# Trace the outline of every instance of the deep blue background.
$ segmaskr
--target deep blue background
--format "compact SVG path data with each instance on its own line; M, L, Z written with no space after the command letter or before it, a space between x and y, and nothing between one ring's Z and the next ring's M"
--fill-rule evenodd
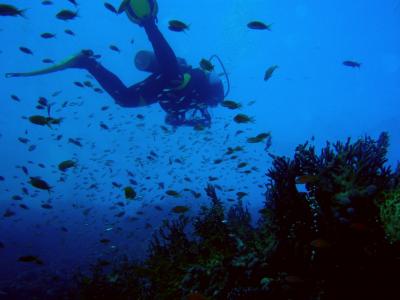
M0 182L0 240L6 247L0 250L0 286L32 277L45 272L67 274L100 258L112 259L123 252L134 258L143 257L150 234L165 217L172 217L168 210L174 205L190 205L192 214L199 206L209 203L203 191L209 176L218 176L219 194L223 199L236 198L235 193L242 190L250 194L243 199L254 213L262 206L266 170L270 162L262 144L247 144L245 139L262 132L271 132L273 138L272 153L291 156L296 145L314 136L318 149L328 141L371 135L375 138L382 131L389 131L391 139L390 164L396 164L400 148L400 112L400 7L395 0L355 0L351 1L287 0L272 1L216 0L189 1L159 0L159 26L178 55L196 67L201 59L217 53L224 62L233 85L228 98L243 103L242 112L254 117L255 122L247 125L235 124L232 119L237 112L220 107L212 110L213 124L209 131L198 132L186 127L165 135L160 127L164 121L164 114L158 105L135 109L123 109L116 106L107 94L98 94L89 89L76 87L72 82L90 80L85 71L73 70L37 77L6 79L0 76L0 175L6 179ZM7 1L20 8L27 8L26 18L0 17L0 73L34 70L46 66L40 61L47 57L58 61L85 48L90 48L102 55L101 62L121 77L126 84L132 84L145 78L147 74L135 70L132 60L136 51L151 48L142 29L132 23L124 16L116 16L104 8L102 1L80 1L78 19L67 22L56 19L55 14L63 8L75 9L67 0L57 1L53 6L43 6L40 1L22 1ZM62 124L52 129L31 124L21 117L40 113L34 108L40 95L54 103L51 116L64 118ZM48 193L35 190L27 184L28 178L18 166L27 166L32 176L40 176L54 186L50 197L55 208L46 211L40 205L49 199ZM129 184L126 169L136 175L138 199L130 202L124 199L123 190L112 186L112 180L125 186ZM245 146L237 160L228 160L218 165L213 164L214 159L223 158L227 147ZM179 19L191 25L186 33L169 32L166 25L170 19ZM45 262L45 266L17 263L20 255L37 255ZM252 31L245 26L251 20L261 20L271 25L271 31ZM59 162L72 158L78 160L78 167L63 174L56 168ZM242 160L259 169L248 175L241 174L236 166ZM165 187L182 192L179 198L168 197L158 186L159 181L165 183ZM276 63L279 67L267 83L263 79L265 70ZM355 60L362 63L360 70L342 66L342 60ZM68 138L82 138L83 148L67 143ZM201 199L195 199L183 188L189 188L202 193ZM39 36L44 32L56 33L56 39L44 40ZM26 55L17 49L21 46L30 47L35 55ZM17 213L9 218L1 217L8 207ZM154 162L146 158L151 150L159 155ZM122 49L120 54L108 49L112 43ZM106 246L98 242L102 238L109 238L112 242ZM19 142L18 137L30 138L27 146ZM63 33L67 27L77 34L73 37ZM99 127L101 121L111 128L108 132ZM13 195L24 196L22 201L11 200ZM16 94L22 101L16 102L9 97ZM23 195L21 189L28 187L30 195ZM30 144L38 145L34 151L27 151ZM25 203L30 209L24 210L17 206ZM113 216L120 211L126 211L123 217ZM145 120L137 119L136 114L144 114ZM54 140L59 133L63 135L61 141ZM118 201L125 203L125 207L115 206ZM90 184L97 184L98 189L89 189ZM64 109L60 106L65 100L69 103ZM50 96L57 91L63 91L56 97ZM117 7L120 1L108 1ZM235 137L238 129L246 131ZM154 205L162 207L163 211L155 210ZM111 107L105 111L100 110L106 105ZM66 182L58 182L61 176ZM176 159L183 161L170 163Z

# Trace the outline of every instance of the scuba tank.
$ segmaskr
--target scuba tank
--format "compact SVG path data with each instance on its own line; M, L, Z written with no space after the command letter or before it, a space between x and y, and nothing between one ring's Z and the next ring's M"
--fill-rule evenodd
M134 62L135 66L138 70L153 73L160 73L160 68L157 59L153 51L140 50L142 51L137 52L136 57L135 55ZM180 68L184 68L182 69L188 68L188 65L185 59L177 57L178 64Z

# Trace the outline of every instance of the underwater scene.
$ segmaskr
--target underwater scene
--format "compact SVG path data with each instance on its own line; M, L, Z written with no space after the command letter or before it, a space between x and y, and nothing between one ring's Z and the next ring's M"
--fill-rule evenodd
M286 299L299 300L352 299L396 299L400 265L400 0L319 1L315 0L211 0L193 1L163 0L0 0L0 156L0 299L181 299L185 300L226 299Z

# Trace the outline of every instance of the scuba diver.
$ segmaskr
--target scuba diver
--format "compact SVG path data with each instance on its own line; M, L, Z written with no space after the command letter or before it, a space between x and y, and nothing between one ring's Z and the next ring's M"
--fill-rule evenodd
M50 73L72 68L87 70L98 82L105 91L114 99L115 103L123 107L137 107L150 105L158 102L166 114L165 122L170 125L177 126L209 127L211 123L211 117L207 108L216 106L224 100L224 88L222 82L214 72L203 71L202 69L189 66L184 59L178 58L156 25L158 8L156 0L124 0L118 10L119 14L125 12L130 20L144 29L153 48L154 53L149 51L139 51L135 58L135 65L140 70L153 73L143 81L128 87L114 74L101 65L97 60L97 56L90 50L83 50L69 59L46 69L23 73L7 73L5 77L24 77Z

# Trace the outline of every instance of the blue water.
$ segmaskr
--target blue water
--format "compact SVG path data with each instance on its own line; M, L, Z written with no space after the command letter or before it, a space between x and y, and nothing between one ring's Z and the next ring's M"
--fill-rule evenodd
M232 119L238 113L219 106L211 110L213 121L210 129L199 131L188 128L169 129L169 134L161 130L165 114L158 105L131 109L117 107L110 96L75 86L72 82L89 80L99 86L84 70L71 70L29 78L0 78L1 115L0 120L0 174L5 180L0 182L0 241L6 246L0 250L0 287L35 284L48 273L67 278L79 269L84 270L99 258L110 260L124 254L132 258L143 258L152 232L160 225L163 219L175 217L169 209L176 205L188 205L193 216L200 206L209 203L204 191L210 176L219 177L214 183L221 188L216 190L229 208L237 191L249 193L243 199L255 217L264 200L265 173L271 161L262 144L248 144L245 139L263 132L272 132L272 143L269 153L291 156L296 146L311 138L318 149L329 142L368 135L375 137L382 131L388 131L391 138L389 164L396 165L400 148L400 5L398 1L358 0L349 1L285 0L275 1L211 0L193 1L159 0L158 25L178 56L197 66L200 60L217 53L225 64L231 83L231 91L227 98L242 103L241 112L254 118L254 124L237 124ZM151 48L143 29L133 24L123 15L117 16L104 8L102 1L79 1L79 18L67 22L56 19L55 14L62 9L76 9L66 0L45 7L40 1L21 1L5 1L25 10L26 17L0 17L0 73L35 70L48 66L41 62L45 57L58 61L89 47L102 56L100 62L114 72L128 85L142 80L149 75L134 68L133 57L137 51ZM35 108L39 97L46 97L52 105L52 116L64 118L62 123L51 128L31 124L25 117L44 113ZM35 189L28 183L29 177L23 173L21 166L27 167L31 176L40 176L52 186L52 193ZM227 147L243 146L246 150L238 153L239 158L214 165L214 159L224 158ZM172 19L182 20L191 26L185 33L169 32L168 22ZM139 196L132 202L125 199L123 189L114 187L112 182L133 186ZM260 20L271 25L271 31L250 30L246 25L252 20ZM78 161L77 167L62 174L56 166L67 158ZM23 255L37 255L45 265L17 262ZM246 175L237 168L238 162L247 162L258 169ZM264 82L264 72L272 65L279 66L271 78ZM348 68L341 63L346 59L362 63L361 68ZM176 198L164 194L167 189L179 191L182 197ZM67 142L69 138L81 138L83 148ZM39 36L44 32L56 33L56 38L45 40ZM19 50L20 45L33 50L33 55L27 55ZM185 188L200 192L202 197L196 199ZM40 206L50 199L53 209L45 209ZM151 150L159 156L154 161L147 158ZM119 46L121 53L109 50L111 44ZM13 217L2 216L7 209L16 213ZM77 33L74 37L63 33L68 28ZM111 130L100 129L100 122L107 124ZM98 241L103 238L111 239L106 246ZM29 138L28 144L20 143L19 137ZM11 100L11 95L17 95L20 101ZM108 1L118 8L119 1ZM15 195L21 196L23 200L12 200ZM28 196L21 191L23 187L28 189ZM29 145L35 145L36 149L29 151ZM137 185L130 184L129 179L135 180ZM23 202L29 209L20 208ZM121 218L115 215L125 211ZM51 95L60 90L58 97ZM245 133L235 135L239 129ZM162 181L164 189L158 187Z

